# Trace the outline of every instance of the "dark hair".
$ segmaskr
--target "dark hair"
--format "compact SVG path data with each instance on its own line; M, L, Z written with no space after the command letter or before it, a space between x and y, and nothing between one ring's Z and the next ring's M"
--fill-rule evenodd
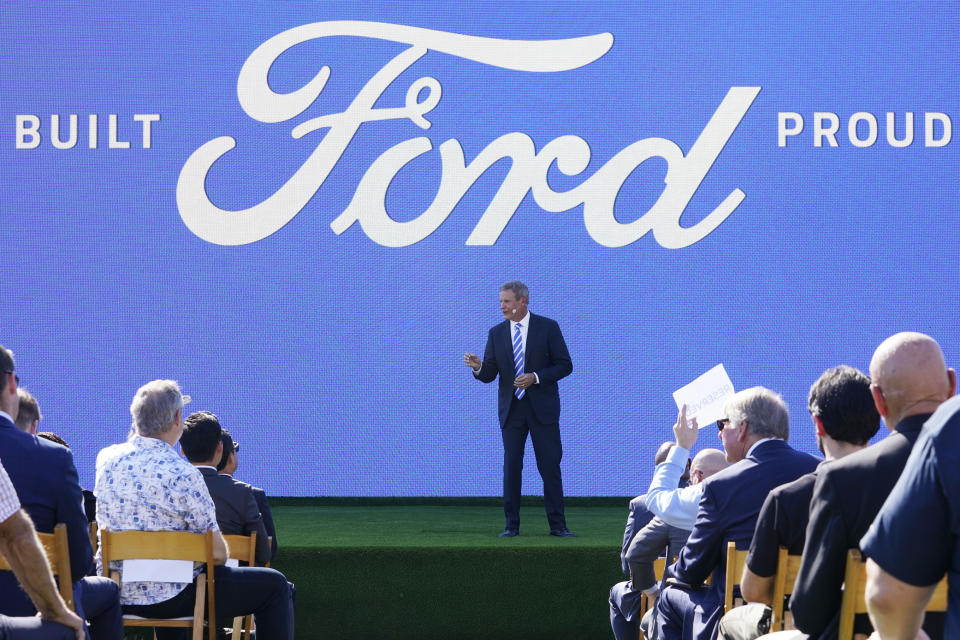
M69 449L69 444L65 440L55 433L51 432L38 432L36 436L61 445Z
M191 414L184 422L180 443L182 452L190 462L205 462L211 460L215 453L218 445L221 441L221 427L217 416L209 412L200 411Z
M661 444L656 453L654 462L656 466L664 462L672 449L675 445L675 443L670 441L666 441Z
M38 403L34 396L22 387L18 387L17 391L19 403L17 419L15 420L16 426L22 430L27 430L34 421L38 420L42 417Z
M880 424L880 417L874 403L870 389L870 378L855 368L845 365L827 369L811 387L808 402L808 407L811 415L819 417L823 424L825 432L835 440L860 445L866 444L878 431Z
M221 434L221 440L223 444L223 449L221 458L216 467L218 471L222 471L227 465L230 453L238 449L238 445L235 444L230 433L227 429L222 429Z
M15 371L14 353L0 345L0 374L7 372L11 372Z

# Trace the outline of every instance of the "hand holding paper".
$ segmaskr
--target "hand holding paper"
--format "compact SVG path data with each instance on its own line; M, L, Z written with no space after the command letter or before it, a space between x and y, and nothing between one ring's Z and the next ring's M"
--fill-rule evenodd
M690 418L695 418L701 427L708 425L723 417L722 412L724 404L728 398L734 394L734 388L722 364L718 364L692 382L677 390L673 394L677 407L681 408L685 405Z
M677 421L673 428L676 444L684 449L691 450L697 439L698 433L697 421L695 417L689 421L686 418L687 405L683 404L680 409Z

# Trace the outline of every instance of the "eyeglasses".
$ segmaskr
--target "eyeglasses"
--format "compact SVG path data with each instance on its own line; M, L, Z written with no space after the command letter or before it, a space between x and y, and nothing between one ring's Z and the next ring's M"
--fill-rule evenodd
M4 373L7 374L13 374L16 382L18 386L20 382L18 375L16 375L14 371L10 370L5 370Z
M719 431L722 432L725 428L730 422L730 418L725 418L721 419L719 419L716 423Z

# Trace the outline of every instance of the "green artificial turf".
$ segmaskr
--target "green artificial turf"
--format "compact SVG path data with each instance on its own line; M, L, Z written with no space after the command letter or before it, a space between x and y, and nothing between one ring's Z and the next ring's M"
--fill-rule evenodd
M521 508L521 535L511 539L497 538L503 519L502 508L490 505L278 506L273 509L281 548L274 565L297 585L297 639L347 638L609 638L607 595L610 586L621 579L619 552L627 506L625 499L620 506L567 506L567 524L579 537L564 539L549 536L542 504Z

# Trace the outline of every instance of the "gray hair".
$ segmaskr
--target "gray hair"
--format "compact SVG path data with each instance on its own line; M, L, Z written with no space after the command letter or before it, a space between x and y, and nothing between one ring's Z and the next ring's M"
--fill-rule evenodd
M527 286L522 282L514 280L505 283L500 287L500 291L506 291L508 290L513 292L517 300L521 299L525 299L529 300L529 291Z
M789 420L787 406L780 395L766 388L758 386L739 391L725 403L724 410L727 417L731 419L731 423L738 423L744 420L748 423L749 433L762 438L776 438L787 441L789 437Z
M182 410L184 404L190 400L189 396L183 396L177 382L173 380L154 380L144 385L137 391L130 407L130 411L132 418L131 428L138 434L145 437L157 437L161 434L169 431L175 425L177 412Z

